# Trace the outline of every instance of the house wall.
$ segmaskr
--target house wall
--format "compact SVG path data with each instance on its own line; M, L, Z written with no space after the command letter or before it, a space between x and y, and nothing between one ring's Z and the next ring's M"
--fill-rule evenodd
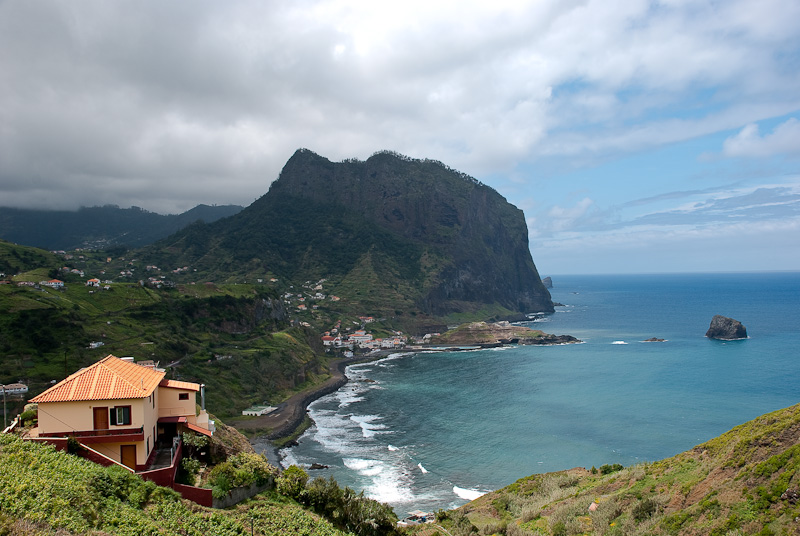
M176 388L158 387L158 417L186 416L191 424L196 424L196 392L191 390L181 389ZM187 400L180 400L179 394L188 394Z
M148 459L151 452L156 448L158 409L158 389L154 389L153 393L148 397L142 400L142 421L145 440L140 446L137 446L137 465L144 465Z
M92 430L93 426L93 420L92 407L90 402L60 402L56 403L38 403L38 426L40 433L45 434Z
M131 423L123 425L109 425L109 429L132 429L143 427L144 441L132 441L100 443L93 443L91 447L116 461L121 463L120 444L135 444L137 449L136 458L137 466L144 465L150 453L155 447L154 429L158 418L158 393L154 392L152 396L141 399L38 403L38 426L40 434L62 434L67 435L73 432L93 431L93 407L102 407L109 409L118 406L131 406Z

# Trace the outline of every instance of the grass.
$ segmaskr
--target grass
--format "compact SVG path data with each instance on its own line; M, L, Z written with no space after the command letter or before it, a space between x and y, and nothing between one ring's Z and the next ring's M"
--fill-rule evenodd
M205 508L180 500L172 490L158 487L117 467L105 468L88 461L55 450L49 446L24 442L14 436L0 436L0 522L0 533L22 534L33 533L83 534L94 533L126 535L175 534L222 536L249 534L250 530L266 536L290 534L305 535L337 536L345 534L317 515L274 493L263 495L233 509L217 510Z

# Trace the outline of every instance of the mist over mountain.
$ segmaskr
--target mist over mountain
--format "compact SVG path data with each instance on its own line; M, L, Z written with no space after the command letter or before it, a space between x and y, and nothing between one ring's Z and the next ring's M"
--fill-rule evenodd
M437 161L412 159L387 151L377 153L365 161L352 160L336 163L303 148L291 157L267 193L235 216L210 224L194 224L146 249L143 255L154 262L191 266L201 276L237 275L244 278L264 277L269 273L295 282L332 278L335 290L371 310L396 309L436 316L465 312L522 313L554 310L549 293L543 286L529 250L527 229L523 213L490 187Z
M76 211L62 211L40 210L0 207L0 238L20 244L51 250L64 250L80 248L106 248L115 246L138 247L147 245L167 236L198 220L210 223L237 213L243 208L236 205L209 206L201 204L183 213L175 215L163 215L147 211L138 207L123 208L113 205L82 207Z

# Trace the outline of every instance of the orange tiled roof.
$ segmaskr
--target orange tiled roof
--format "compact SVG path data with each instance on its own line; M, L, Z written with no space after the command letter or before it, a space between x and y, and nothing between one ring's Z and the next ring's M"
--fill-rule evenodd
M196 383L180 381L168 379L162 379L159 385L161 387L181 389L187 390L198 391L200 390L200 385Z
M159 372L110 355L90 366L75 373L31 400L36 403L144 398L150 396L164 376L166 372Z

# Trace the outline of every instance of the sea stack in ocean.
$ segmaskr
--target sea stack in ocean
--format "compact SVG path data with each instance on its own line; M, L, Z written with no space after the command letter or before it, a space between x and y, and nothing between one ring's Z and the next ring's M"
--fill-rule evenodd
M740 321L720 315L715 315L712 319L709 329L706 333L706 337L716 339L727 340L744 339L748 337L746 329Z

